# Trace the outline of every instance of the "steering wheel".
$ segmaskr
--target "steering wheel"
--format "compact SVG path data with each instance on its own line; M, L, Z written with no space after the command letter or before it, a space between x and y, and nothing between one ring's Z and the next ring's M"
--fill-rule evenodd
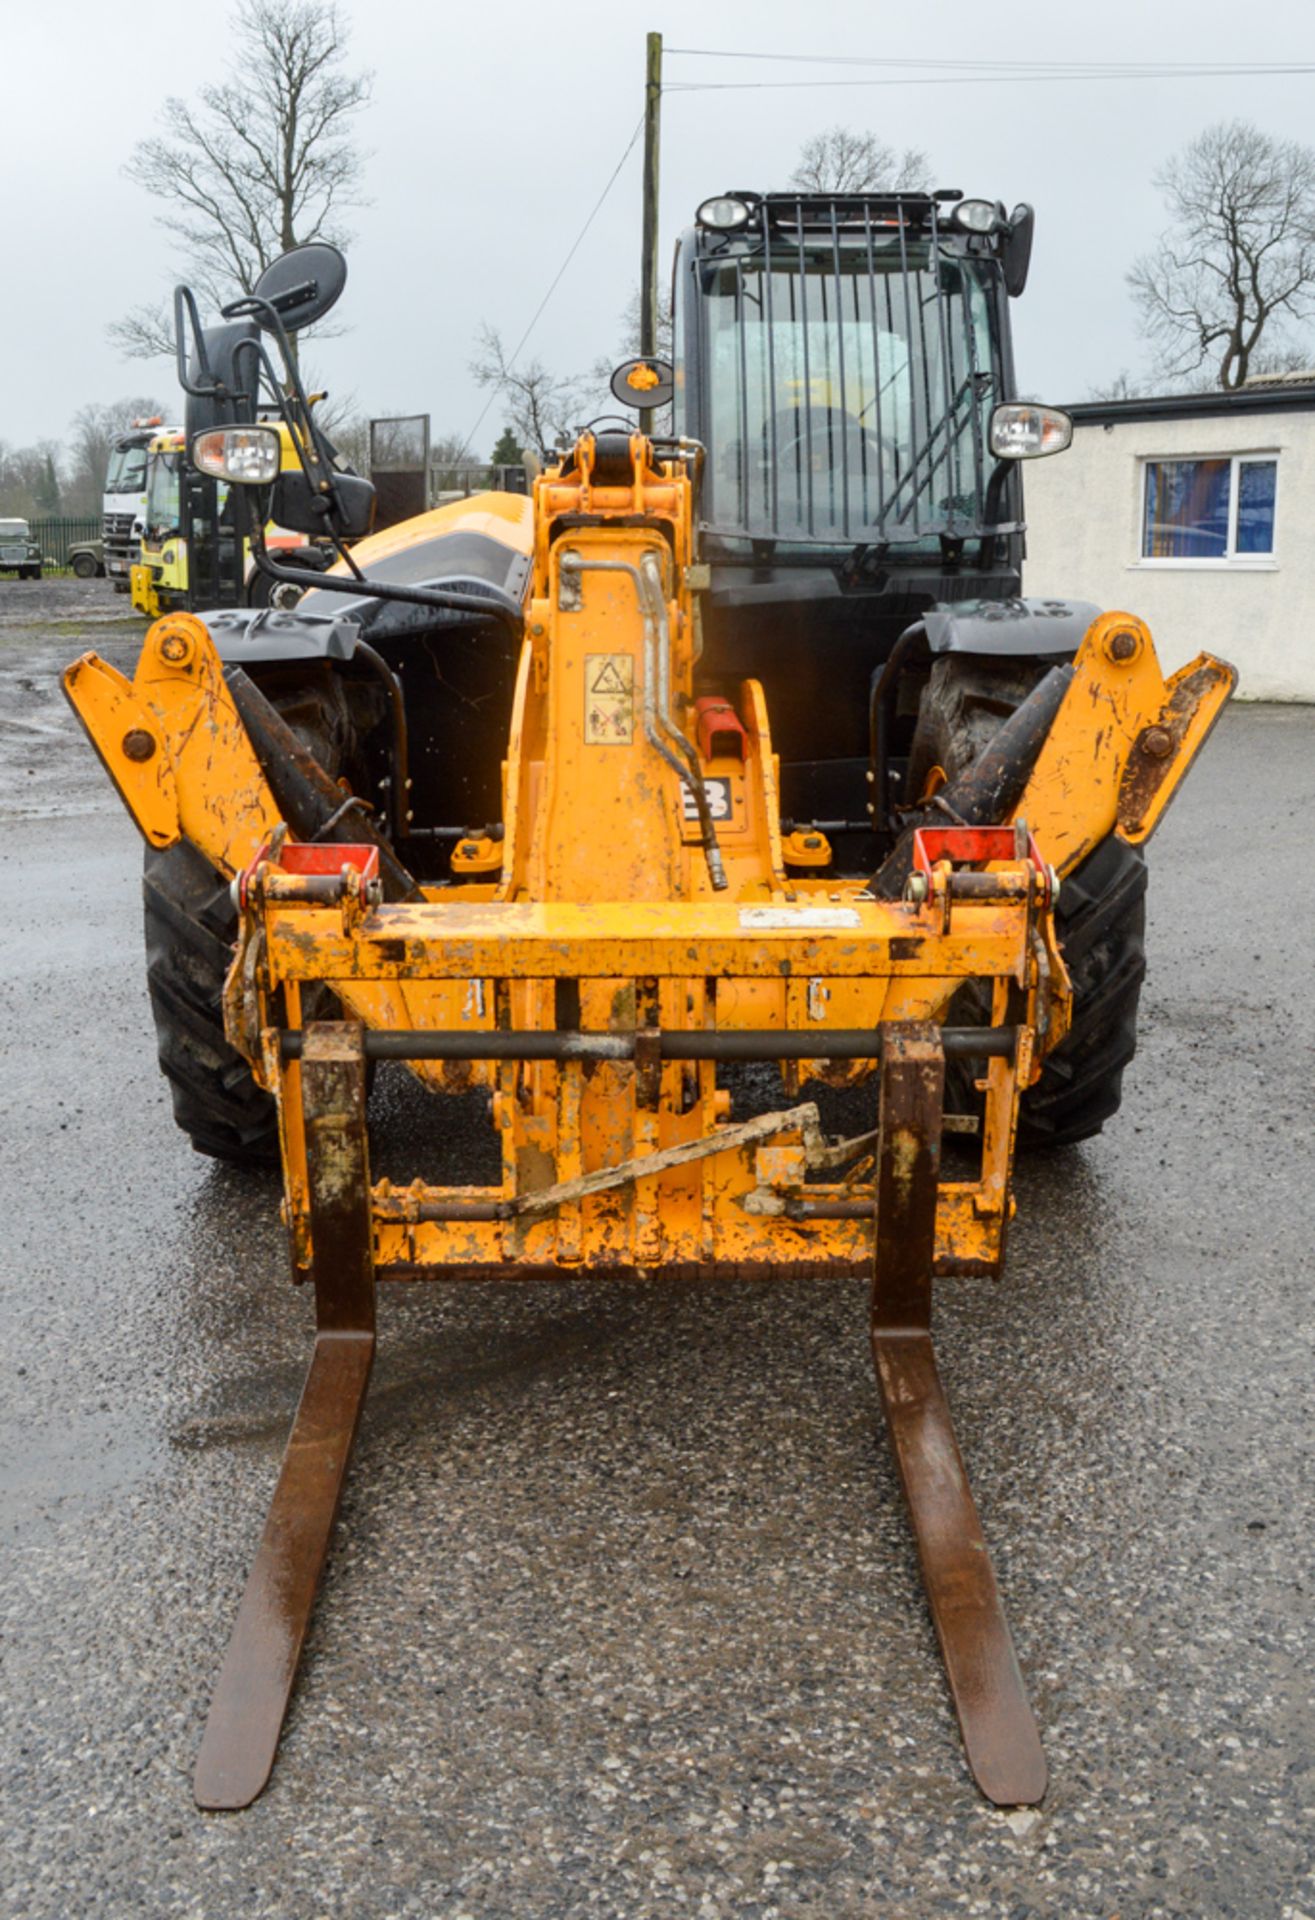
M897 467L899 450L896 443L864 426L856 416L838 408L827 407L812 410L811 440L813 449L840 438L847 450L851 444L866 448L875 458L884 483L887 476L893 477ZM810 432L807 424L785 427L785 432L793 432L793 438L783 438L782 423L807 422L806 409L797 408L777 417L778 466L808 457Z

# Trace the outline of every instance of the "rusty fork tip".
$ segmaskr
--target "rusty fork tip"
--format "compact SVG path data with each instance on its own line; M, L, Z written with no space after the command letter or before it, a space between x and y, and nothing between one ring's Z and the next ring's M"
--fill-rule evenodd
M272 1762L257 1779L253 1775L244 1781L236 1777L233 1769L222 1764L208 1765L203 1748L194 1772L192 1785L194 1802L200 1811L220 1813L241 1811L252 1805L265 1789L272 1774Z
M1009 1767L998 1769L983 1767L980 1771L970 1763L974 1779L986 1799L1003 1812L1020 1807L1036 1807L1044 1801L1048 1787L1048 1768L1039 1748L1037 1754L1026 1759L1018 1759Z

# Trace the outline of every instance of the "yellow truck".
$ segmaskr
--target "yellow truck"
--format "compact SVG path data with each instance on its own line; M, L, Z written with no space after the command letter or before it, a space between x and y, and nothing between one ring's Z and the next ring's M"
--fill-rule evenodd
M139 554L129 569L133 609L153 619L162 613L243 605L293 605L302 589L289 583L273 583L253 565L250 541L236 535L229 486L197 471L188 458L187 435L173 428L154 435L146 450L145 502ZM313 573L333 561L335 555L305 537L270 524L264 532L267 546L289 564ZM285 468L294 469L298 461L287 429L278 424Z

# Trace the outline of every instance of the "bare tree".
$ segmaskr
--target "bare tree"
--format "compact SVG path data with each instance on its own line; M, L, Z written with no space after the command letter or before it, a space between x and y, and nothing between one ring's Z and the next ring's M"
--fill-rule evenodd
M369 416L354 410L343 414L331 422L323 423L339 456L352 470L361 475L367 475L370 467L370 439Z
M164 133L139 143L125 171L158 204L157 220L180 250L179 268L212 308L251 290L264 267L290 247L316 240L345 243L341 212L359 202L362 156L352 140L349 122L370 96L371 75L344 69L348 30L332 0L243 0L233 35L233 78L201 87L195 104L171 97L163 107ZM171 313L165 304L139 307L109 327L110 337L131 358L173 352Z
M56 442L45 440L28 447L12 448L0 441L0 515L36 518L65 510L74 512L79 510L62 500L56 467L60 449ZM100 497L98 490L95 510L99 511Z
M617 358L606 370L609 377L614 366L624 359L638 356L641 351L641 290L636 284L620 317L621 333L620 351ZM668 289L660 288L658 292L657 331L655 350L656 356L669 362L673 358L674 325L672 297Z
M612 412L618 404L610 386L611 377L618 366L640 355L641 321L641 289L635 285L619 318L619 338L614 354L596 359L589 371L588 386L593 397L587 409L592 413ZM670 362L673 358L674 336L674 319L672 298L669 290L659 289L655 357ZM665 432L670 430L670 407L656 413L654 431Z
M1147 390L1143 383L1126 369L1122 369L1114 376L1089 385L1085 397L1088 402L1112 402L1134 400L1144 397Z
M69 446L68 476L64 489L65 504L71 513L99 513L111 444L117 436L132 426L134 421L158 418L168 424L167 417L159 402L148 397L130 396L110 404L88 403L72 419Z
M914 192L930 190L930 161L924 152L910 148L900 154L872 134L837 125L806 140L787 185L804 193L854 193L903 191Z
M431 486L440 491L463 485L468 470L483 465L468 442L461 435L440 435L431 440L430 453Z
M583 380L554 374L539 359L517 364L507 354L498 329L486 322L480 328L476 356L470 364L470 372L478 385L502 395L505 413L522 446L543 451L569 438L587 399Z
M1278 141L1241 120L1210 126L1155 177L1174 220L1153 251L1137 259L1128 276L1145 334L1157 350L1162 375L1180 380L1209 368L1219 388L1237 388L1259 367L1293 357L1292 330L1315 314L1315 151L1294 141Z

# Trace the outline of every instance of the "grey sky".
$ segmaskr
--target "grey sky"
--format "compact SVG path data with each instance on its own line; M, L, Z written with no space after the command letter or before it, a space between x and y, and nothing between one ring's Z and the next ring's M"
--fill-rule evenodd
M350 331L313 349L316 372L367 410L430 411L435 433L469 431L483 402L466 369L481 318L518 338L630 136L641 110L645 30L661 29L669 46L910 57L954 53L992 59L1303 60L1315 55L1310 5L1272 0L1258 42L1236 0L1107 0L1078 8L1041 0L923 0L922 6L874 6L870 0L758 0L757 5L500 0L496 7L417 0L345 0L356 57L376 71L374 102L359 121L371 204L359 210L341 316ZM1039 211L1032 281L1016 311L1019 376L1025 389L1059 402L1083 397L1089 385L1144 362L1122 274L1164 220L1149 178L1162 161L1210 121L1241 115L1279 137L1312 138L1315 76L670 93L663 109L662 260L699 200L719 188L780 186L807 135L838 120L929 151L938 182ZM192 95L225 42L220 9L137 0L127 11L79 0L6 9L1 135L7 296L0 306L0 438L16 444L63 435L77 406L138 390L176 391L167 362L125 362L104 338L105 322L171 286L177 263L144 195L119 170L165 94ZM619 314L638 275L639 150L637 146L526 350L565 370L581 370L616 347ZM668 80L858 78L852 71L693 60L669 55ZM501 424L495 406L478 437L486 454Z

